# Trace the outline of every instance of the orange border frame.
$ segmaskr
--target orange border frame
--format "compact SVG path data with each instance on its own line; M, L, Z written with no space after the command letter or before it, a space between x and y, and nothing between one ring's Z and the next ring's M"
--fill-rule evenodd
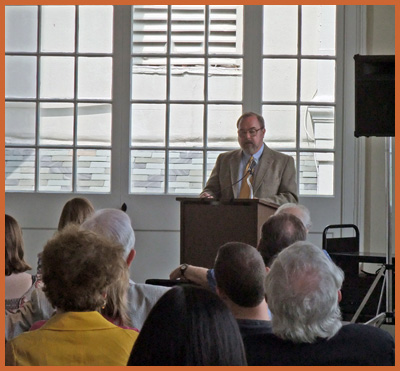
M41 1L23 0L8 0L3 2L1 9L1 18L4 26L5 9L4 5L101 5L134 5L133 2L120 0L114 4L110 4L110 2L102 0L94 1L76 1L64 0L62 3L54 0ZM225 4L230 5L234 4L245 5L250 5L277 4L271 1L256 1L246 2L242 1L219 1L218 4ZM333 5L377 5L378 1L357 1L352 0L348 1L336 1ZM3 192L1 196L1 204L4 211L5 205L4 184L4 146L1 154L2 158L1 167L1 171ZM309 1L305 2L286 1L284 5L320 5L321 1ZM400 104L398 79L396 79L396 117L399 117ZM149 3L156 5L187 4L187 1L164 2L165 1L153 1ZM1 47L3 57L1 60L3 72L4 70L4 53L5 47L4 42L4 28L2 28ZM214 5L216 2L206 1L194 2L190 4L209 5ZM1 75L1 88L3 96L5 95L4 75ZM398 1L391 0L379 5L398 5ZM4 347L0 352L2 362L0 367L5 369L4 362ZM73 369L89 370L87 368L97 369L97 367L87 366L86 367L80 366ZM399 19L399 6L395 7L396 19ZM165 367L158 367L152 366L150 370L165 369ZM398 295L394 295L397 308L399 303ZM103 369L115 370L118 367L107 367L103 366ZM4 298L4 283L0 288L1 293ZM397 38L396 43L396 49L400 49L400 43ZM1 120L2 132L4 136L4 120ZM60 370L60 367L51 367L47 370ZM398 172L395 177L396 185L400 176ZM395 155L395 163L399 161L400 155ZM274 369L278 370L277 366L269 366L268 370ZM399 359L399 352L396 346L396 359ZM4 225L3 222L0 226L4 236ZM279 370L289 370L289 367L280 367ZM396 76L398 76L399 68L397 64L396 69ZM400 227L400 223L395 222L395 228ZM228 366L218 368L218 370L228 369ZM2 116L4 119L4 106L2 106ZM4 270L4 261L1 259L1 265ZM351 369L363 369L363 367L354 367ZM400 286L397 279L397 292ZM395 209L399 206L399 202L396 202ZM295 368L307 368L304 366L299 366ZM317 367L318 370L325 370L321 367ZM399 145L399 139L394 142ZM259 367L267 370L267 365L266 367ZM396 37L398 33L398 29L396 29ZM209 369L213 368L217 369L216 367L208 367ZM5 311L3 306L1 312ZM146 2L139 2L140 5ZM395 187L396 192L398 187ZM396 166L395 170L398 170Z

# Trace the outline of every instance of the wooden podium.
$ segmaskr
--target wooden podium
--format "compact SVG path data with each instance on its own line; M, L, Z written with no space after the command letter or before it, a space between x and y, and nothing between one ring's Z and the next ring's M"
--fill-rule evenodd
M274 213L278 206L259 199L235 199L231 201L217 201L212 199L200 198L176 198L181 204L181 231L180 262L208 268L213 268L215 257L220 246L227 242L236 241L246 243L256 247L259 240L263 223Z

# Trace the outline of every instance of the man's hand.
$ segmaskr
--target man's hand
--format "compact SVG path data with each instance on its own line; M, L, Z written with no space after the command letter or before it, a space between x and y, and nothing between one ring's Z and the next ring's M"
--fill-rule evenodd
M202 192L199 196L201 198L213 198L215 197L210 194L211 193L206 192Z
M171 272L169 276L170 280L175 280L179 279L183 281L188 281L183 275L182 277L181 270L181 266L179 266Z

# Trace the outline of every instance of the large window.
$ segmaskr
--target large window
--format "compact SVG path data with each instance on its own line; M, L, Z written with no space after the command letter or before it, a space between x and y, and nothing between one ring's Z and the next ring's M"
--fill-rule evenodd
M140 194L198 194L204 185L220 152L238 148L235 123L242 111L255 110L262 113L266 120L266 142L270 147L292 155L297 163L299 195L333 195L336 107L336 6L269 6L257 7L258 12L250 12L256 6L189 6L131 6L129 25L114 18L113 6L6 6L6 191L113 192L111 160L118 146L130 151L118 155L129 158L129 168L118 170L129 172L128 192ZM116 119L114 98L126 90L113 81L117 61L129 57L130 70L120 79L129 85L130 96L120 108L128 112L129 122ZM132 30L128 53L113 53L119 40L112 36L118 27ZM111 132L128 133L129 125L129 135L121 135L130 145L120 146Z

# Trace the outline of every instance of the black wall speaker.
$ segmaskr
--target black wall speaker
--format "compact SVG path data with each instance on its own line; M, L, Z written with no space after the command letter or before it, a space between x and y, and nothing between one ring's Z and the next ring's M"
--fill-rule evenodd
M354 55L355 65L355 137L366 136L377 136L388 137L395 136L395 55L370 55L366 56L358 55Z

